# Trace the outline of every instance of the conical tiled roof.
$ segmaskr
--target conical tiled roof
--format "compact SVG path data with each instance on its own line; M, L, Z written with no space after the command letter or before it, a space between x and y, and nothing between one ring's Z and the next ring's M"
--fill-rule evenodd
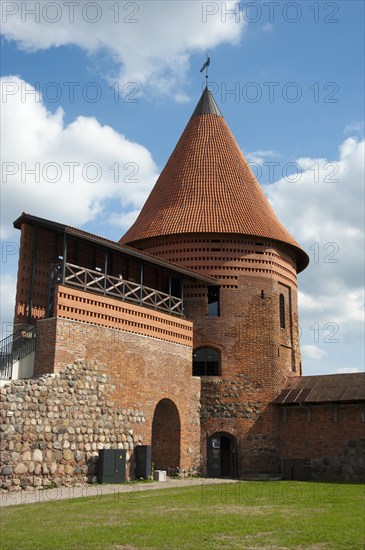
M271 239L285 243L296 251L298 273L308 265L308 257L276 217L262 189L255 178L218 108L210 91L206 87L194 112L167 163L150 194L136 221L119 242L126 244L132 244L142 239L165 235L195 233L220 233L241 234Z

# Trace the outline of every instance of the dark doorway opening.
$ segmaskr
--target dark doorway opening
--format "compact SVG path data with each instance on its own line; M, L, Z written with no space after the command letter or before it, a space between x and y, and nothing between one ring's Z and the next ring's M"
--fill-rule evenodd
M235 478L237 475L237 462L236 455L237 447L236 438L228 433L218 432L209 437L207 442L208 446L208 477L220 477Z
M179 413L175 404L169 399L162 399L157 405L155 409L152 426L152 461L155 470L165 470L170 474L175 473L180 466L180 438L181 430Z

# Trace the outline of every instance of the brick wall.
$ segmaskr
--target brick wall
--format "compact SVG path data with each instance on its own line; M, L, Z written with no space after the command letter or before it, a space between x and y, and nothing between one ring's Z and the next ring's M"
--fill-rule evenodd
M152 424L156 407L161 400L168 399L176 406L180 421L180 469L194 471L199 467L200 437L199 415L200 405L200 380L191 377L191 363L192 347L113 329L70 320L53 318L37 321L37 339L35 369L37 375L47 372L58 372L76 360L99 361L107 365L107 373L111 376L114 387L111 397L118 406L128 409L139 408L144 411L146 421L141 428L144 444L149 444L152 440ZM176 429L171 424L171 431Z
M27 224L22 224L18 268L18 273L14 323L19 324L26 323L35 324L36 320L45 316L47 312L49 284L50 278L50 266L60 252L60 245L58 242L57 234L44 228L36 228ZM33 278L33 293L30 292L32 280Z
M185 313L194 323L193 349L209 346L217 350L221 357L221 377L202 376L201 439L202 466L205 474L207 462L207 438L216 432L227 432L237 439L238 475L253 472L278 472L280 465L277 429L272 409L267 405L279 392L288 377L301 375L301 365L298 327L296 266L293 253L284 245L256 237L247 237L239 235L193 234L161 237L138 242L138 247L148 252L193 269L203 274L216 277L220 284L220 317L208 317L206 289L193 284L185 289ZM285 319L285 328L280 328L279 303L280 294L284 295Z
M364 403L340 404L330 404L276 407L278 431L280 442L280 456L284 472L284 460L308 460L312 477L320 479L341 479L347 481L365 481L365 440Z
M55 294L54 317L70 319L134 333L184 345L191 347L193 330L192 323L180 317L163 313L158 311L105 296L99 295L65 286L57 285Z
M243 273L249 277L259 274L270 278L274 276L284 284L297 286L296 266L294 256L289 247L279 243L257 237L245 236L237 234L228 235L214 234L198 234L194 233L153 238L137 242L133 246L154 255L193 269L203 274L217 277L223 286L229 288L237 285L238 276Z

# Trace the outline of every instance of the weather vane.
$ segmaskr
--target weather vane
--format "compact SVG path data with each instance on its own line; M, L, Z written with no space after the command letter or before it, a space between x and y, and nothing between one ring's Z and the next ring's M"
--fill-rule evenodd
M204 70L205 68L206 72L205 75L206 83L207 85L208 81L208 68L210 64L210 58L208 55L207 58L203 66L200 71L202 73Z

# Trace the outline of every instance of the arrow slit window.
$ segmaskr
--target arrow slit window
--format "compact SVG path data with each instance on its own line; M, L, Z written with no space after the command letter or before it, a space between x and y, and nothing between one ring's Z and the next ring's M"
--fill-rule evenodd
M284 295L282 294L280 294L279 299L279 310L280 326L281 328L285 329L285 302Z

